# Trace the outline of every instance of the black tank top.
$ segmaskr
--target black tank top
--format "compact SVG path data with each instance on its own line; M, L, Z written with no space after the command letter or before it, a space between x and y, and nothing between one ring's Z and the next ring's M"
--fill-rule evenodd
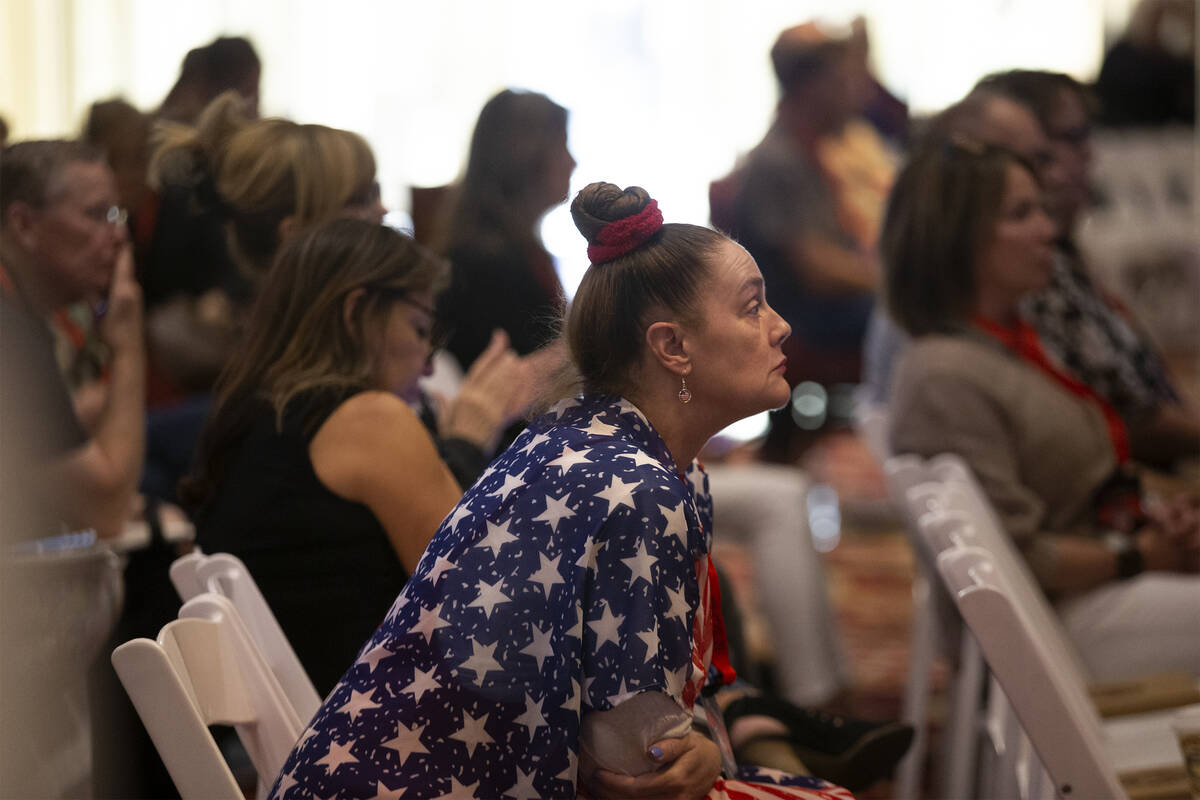
M197 542L205 553L229 552L243 560L321 696L331 690L384 617L408 578L380 522L367 506L338 497L318 479L307 451L310 441L331 413L357 391L312 391L288 404L281 431L276 429L275 413L265 401L252 429L229 452L224 477L212 500L198 513Z

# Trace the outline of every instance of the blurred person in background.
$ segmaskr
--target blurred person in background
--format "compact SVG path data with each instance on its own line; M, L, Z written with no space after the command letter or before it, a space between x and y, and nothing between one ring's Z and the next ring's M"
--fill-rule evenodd
M1195 64L1196 0L1142 0L1133 11L1125 32L1106 52L1095 87L1100 103L1100 122L1109 127L1154 127L1173 124L1195 125L1196 68Z
M871 91L865 60L865 40L832 38L812 22L784 30L770 52L781 94L774 123L767 134L730 176L713 184L710 196L714 225L737 237L755 257L780 312L793 327L793 336L788 340L790 386L809 379L827 385L858 381L861 344L879 277L875 246L878 223L895 166L876 130L860 118ZM777 441L785 461L795 456L791 443L795 429L786 410L774 416L771 441Z
M226 91L233 90L244 100L246 114L253 119L258 116L261 63L253 45L247 38L221 36L206 45L194 48L187 53L181 65L179 76L154 115L157 119L189 125L195 123L204 109L215 99Z
M0 713L5 733L0 748L0 796L89 797L92 788L91 711L87 691L88 670L115 620L120 597L119 572L100 549L77 544L69 557L39 558L35 541L89 528L105 539L120 535L128 516L144 453L144 361L141 306L115 180L98 149L70 141L26 141L9 146L0 155L0 427ZM68 387L56 363L50 319L54 312L79 302L100 318L96 329L110 353L101 403L89 425L77 418Z
M286 119L250 119L239 95L229 92L215 100L192 128L178 126L167 131L151 162L151 178L164 200L160 219L143 273L151 297L148 330L152 365L163 388L158 398L163 407L152 416L151 451L145 483L146 490L171 499L176 483L191 466L193 449L207 408L207 394L240 336L240 330L259 283L283 241L322 222L349 214L380 221L385 211L379 202L374 159L368 144L357 134L324 126L299 124Z
M1200 417L1180 399L1161 356L1122 303L1095 282L1074 243L1074 230L1087 202L1090 122L1088 97L1075 80L1057 73L1018 70L986 76L968 97L936 116L925 133L927 143L965 137L985 144L1005 147L1035 166L1055 230L1055 264L1048 284L1025 297L1021 316L1035 327L1048 354L1062 367L1101 394L1117 411L1128 428L1134 455L1145 463L1166 467L1200 454ZM887 402L892 371L907 343L905 335L881 308L873 315L864 351L866 390L862 396L875 402Z
M897 365L890 402L892 450L929 457L949 451L964 458L1044 590L1058 606L1066 629L1095 680L1117 680L1178 668L1200 676L1200 636L1195 635L1200 613L1200 520L1194 498L1168 499L1157 512L1146 502L1124 423L1109 401L1049 357L1036 330L1022 317L1021 303L1050 284L1054 270L1056 225L1046 213L1035 167L1019 155L963 136L947 141L929 140L903 169L890 200L882 239L890 315L914 338Z
M504 330L517 353L529 354L553 340L566 299L552 258L540 239L539 224L546 213L567 200L570 178L576 164L567 147L567 110L540 93L505 90L490 98L481 111L473 133L465 172L454 191L451 211L441 250L453 265L452 283L441 306L441 320L450 332L446 348L463 365L468 365L486 348L496 327Z
M434 441L405 399L411 396L431 354L436 296L448 279L447 265L404 235L373 222L343 218L290 238L264 280L241 345L221 378L193 473L186 483L186 499L197 515L197 543L207 552L230 552L243 559L320 694L328 693L407 580L438 524L462 496L462 489L439 455ZM477 361L469 382L486 400L473 407L472 421L492 440L523 409L525 388L514 352L493 346Z
M98 149L69 141L28 141L5 148L0 163L0 257L5 351L15 353L12 366L28 375L25 381L5 381L5 392L14 392L12 405L5 403L5 425L29 426L39 432L28 437L41 452L28 453L30 468L48 469L40 505L45 518L22 533L26 539L58 533L56 522L73 529L93 528L104 538L121 532L143 463L145 411L144 400L145 363L140 292L136 282L116 181ZM99 320L98 331L109 352L107 388L95 418L86 429L78 420L54 359L48 320L55 311L78 302L88 302Z
M1016 70L984 77L978 86L1016 100L1036 116L1048 142L1050 155L1058 169L1058 181L1047 185L1046 204L1058 227L1056 263L1052 280L1046 289L1031 296L1023 308L1023 315L1036 327L1048 351L1073 374L1098 391L1118 410L1129 429L1135 458L1159 466L1171 466L1180 459L1200 457L1200 412L1187 406L1176 389L1163 358L1125 304L1096 280L1075 243L1076 228L1089 200L1093 103L1085 88L1066 74L1038 71Z

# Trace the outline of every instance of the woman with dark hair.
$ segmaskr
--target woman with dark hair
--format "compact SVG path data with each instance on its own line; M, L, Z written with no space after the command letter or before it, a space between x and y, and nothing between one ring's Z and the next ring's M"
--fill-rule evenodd
M156 113L156 118L192 125L211 101L226 91L233 90L241 97L251 118L258 116L261 63L253 45L247 38L221 36L206 45L194 48L187 53L181 65L179 76Z
M503 90L484 105L473 133L466 170L457 188L441 251L453 264L453 280L442 307L444 321L451 334L446 348L463 366L471 363L486 347L495 328L506 330L513 347L521 354L528 354L553 340L563 304L563 292L551 257L541 242L538 226L545 213L566 201L575 162L567 148L567 111L542 94Z
M196 471L186 484L186 499L197 511L197 543L206 551L235 553L246 563L319 692L329 691L410 575L439 522L461 497L461 488L439 456L434 440L404 400L427 367L436 296L447 280L447 265L401 233L363 220L331 221L289 241L265 279L241 343L221 377L201 441ZM486 393L497 406L491 426L496 431L508 420L503 405L511 396L513 352L494 349L483 366Z
M849 793L824 781L763 770L733 772L732 756L723 759L716 743L692 728L693 710L704 689L732 679L709 552L712 512L703 471L694 459L707 438L736 419L784 404L789 395L781 346L790 328L766 303L760 272L742 247L708 228L663 222L656 203L641 188L596 183L582 190L571 209L592 261L569 313L566 338L578 375L564 399L520 436L447 517L391 611L314 718L272 789L274 799L331 794L365 798L393 792L423 797L574 797L744 797L748 779L770 784L771 797L847 797ZM717 714L714 735L725 742Z
M1058 603L1063 620L1093 678L1117 680L1154 671L1183 669L1200 676L1200 636L1180 633L1180 621L1200 619L1200 537L1195 512L1183 503L1153 516L1144 505L1124 423L1108 401L1046 354L1034 328L1020 316L1021 300L1050 282L1055 228L1044 209L1040 188L1031 165L1007 151L960 140L926 147L903 169L890 201L882 237L889 311L915 340L898 365L890 403L893 451L928 456L953 451L965 459L1047 594Z

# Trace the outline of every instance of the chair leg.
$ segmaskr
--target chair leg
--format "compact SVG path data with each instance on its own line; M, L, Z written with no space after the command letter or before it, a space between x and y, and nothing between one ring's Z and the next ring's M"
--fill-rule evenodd
M939 647L938 625L931 595L931 586L923 574L917 574L913 580L912 647L904 701L903 720L914 727L914 738L909 750L896 769L895 796L897 800L915 800L919 797L928 746L928 715L931 669Z
M967 798L975 796L974 780L977 760L979 711L985 676L985 668L982 654L976 641L969 631L964 630L950 718L946 731L943 769L942 796L949 798Z

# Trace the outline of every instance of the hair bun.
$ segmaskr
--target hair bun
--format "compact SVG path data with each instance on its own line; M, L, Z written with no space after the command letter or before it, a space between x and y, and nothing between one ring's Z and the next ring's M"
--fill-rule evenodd
M648 192L641 187L632 186L623 190L615 184L603 182L596 182L588 185L579 192L571 206L571 214L577 228L591 246L599 243L598 237L601 230L610 223L636 215L653 201Z

